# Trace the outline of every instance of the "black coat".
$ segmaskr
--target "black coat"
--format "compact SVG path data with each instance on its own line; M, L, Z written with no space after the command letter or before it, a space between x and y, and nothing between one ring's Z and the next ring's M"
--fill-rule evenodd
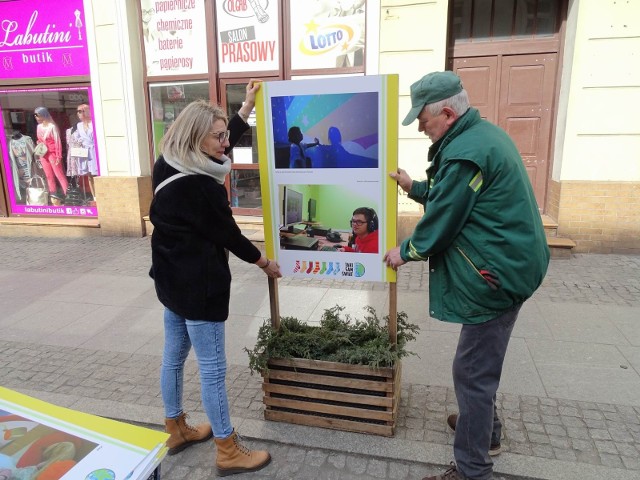
M207 175L189 175L177 179L164 186L153 199L150 210L150 219L154 227L151 241L152 251L152 264L150 275L154 280L157 294L161 303L176 314L194 320L225 321L228 317L231 277L226 248L245 262L256 263L261 256L261 252L242 234L233 217L225 187ZM153 188L178 171L166 163L162 155L155 164L153 172ZM234 117L229 124L234 144L247 127L239 118Z

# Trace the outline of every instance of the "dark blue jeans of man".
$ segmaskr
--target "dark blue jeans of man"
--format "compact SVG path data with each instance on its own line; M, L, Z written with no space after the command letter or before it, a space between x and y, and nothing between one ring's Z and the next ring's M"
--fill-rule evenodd
M512 309L491 320L481 324L463 325L461 331L455 357L453 363L453 379L459 410L454 439L454 454L458 471L468 479L479 480L488 480L493 478L493 462L488 454L491 443L500 443L500 439L502 426L498 418L495 404L496 394L500 380L505 356L512 331L522 303Z

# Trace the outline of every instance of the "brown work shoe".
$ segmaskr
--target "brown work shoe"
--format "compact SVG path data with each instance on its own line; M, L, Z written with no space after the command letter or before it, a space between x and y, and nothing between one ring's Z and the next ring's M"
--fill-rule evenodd
M438 475L426 477L423 478L423 480L466 480L466 477L461 473L457 471L456 466L453 461L450 464L450 468L445 471L442 475Z
M447 424L450 429L455 432L458 416L457 414L452 414L447 417ZM488 452L490 456L495 456L501 453L501 443L491 444Z
M230 436L224 439L214 438L217 449L216 465L217 469L217 476L221 477L240 473L253 472L262 469L270 463L271 457L267 451L259 450L251 450L244 445L235 430Z
M209 440L212 436L212 427L207 423L194 426L189 425L186 420L188 415L184 412L175 418L165 418L165 431L171 435L165 444L169 449L167 455L175 455L191 445Z

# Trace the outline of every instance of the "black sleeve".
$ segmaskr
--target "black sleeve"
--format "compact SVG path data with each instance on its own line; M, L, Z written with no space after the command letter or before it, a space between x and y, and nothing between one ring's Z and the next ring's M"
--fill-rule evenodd
M234 147L239 140L243 133L247 131L251 127L242 120L238 114L235 114L230 120L228 126L228 130L230 131L230 135L229 140L230 146L224 151L227 156Z
M223 186L219 188L211 188L203 184L200 194L204 197L210 209L210 213L206 222L202 222L199 226L202 234L218 245L222 246L230 251L239 258L244 261L250 263L255 263L261 258L261 251L248 239L242 234L240 229L236 223ZM214 180L206 180L210 182Z

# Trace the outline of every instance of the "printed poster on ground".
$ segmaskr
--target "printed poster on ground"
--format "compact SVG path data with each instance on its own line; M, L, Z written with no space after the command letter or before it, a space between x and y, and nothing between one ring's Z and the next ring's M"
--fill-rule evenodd
M0 387L0 429L4 433L0 438L0 478L19 479L34 478L45 478L53 480L147 480L155 471L166 454L167 448L165 444L168 434L64 408Z

